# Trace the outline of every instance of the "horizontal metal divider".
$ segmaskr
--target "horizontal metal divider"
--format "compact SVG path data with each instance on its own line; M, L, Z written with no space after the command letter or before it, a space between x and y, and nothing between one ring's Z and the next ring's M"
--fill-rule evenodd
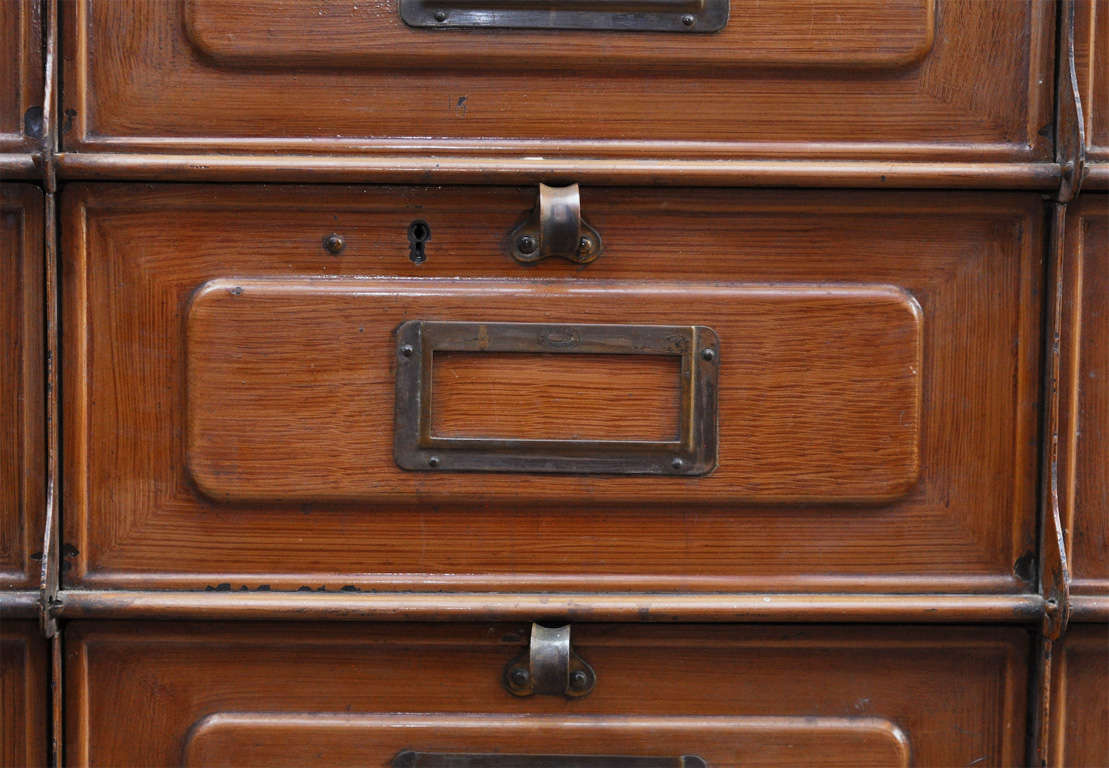
M590 594L578 593L319 593L297 592L186 592L119 590L62 590L52 614L62 619L288 620L456 622L460 621L521 620L743 623L760 622L804 623L809 622L963 623L984 622L1038 625L1042 621L1044 601L1038 594L994 595L925 594L906 595L846 594L673 594L639 593Z

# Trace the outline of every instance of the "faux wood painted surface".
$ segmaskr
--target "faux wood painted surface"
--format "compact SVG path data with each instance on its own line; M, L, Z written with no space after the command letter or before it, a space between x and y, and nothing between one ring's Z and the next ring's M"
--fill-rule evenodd
M1087 157L1089 162L1109 163L1109 3L1104 0L1078 0L1076 7L1075 45L1076 65L1086 125Z
M28 153L37 146L38 136L28 136L25 130L25 114L30 107L42 105L43 74L41 24L41 3L36 0L3 0L0 4L0 74L0 144L0 153Z
M815 768L907 768L910 764L910 744L894 723L878 718L740 717L714 716L612 717L485 715L283 715L271 713L232 714L207 716L190 731L185 748L184 766L267 766L271 768L320 765L343 766L387 765L405 748L442 754L511 753L554 755L603 755L675 757L694 753L712 766L734 765L784 768L801 764Z
M1072 624L1056 657L1054 668L1053 735L1051 765L1095 768L1109 764L1109 624L1078 625Z
M30 768L47 765L47 715L49 699L46 644L41 635L37 622L2 619L0 623L0 765L13 768L24 766Z
M1041 206L1036 195L741 192L585 189L583 210L605 238L607 253L585 269L561 262L523 268L501 253L500 240L535 199L533 189L72 186L64 192L63 335L67 581L71 586L273 588L617 589L923 591L987 592L1028 590L1016 561L1033 548L1041 257ZM803 284L888 285L920 303L923 332L920 479L904 497L885 504L830 503L695 505L652 501L680 485L695 495L698 482L666 477L643 487L634 505L603 501L619 478L487 476L480 496L459 496L452 504L217 503L200 496L186 475L186 311L193 293L207 281L228 276L238 279L336 277L544 278L588 291L604 280L640 281L645 288L676 280L764 283L783 289ZM426 263L408 260L407 227L417 217L432 227ZM508 486L523 494L538 486L558 503L542 505L487 500ZM340 232L347 246L337 257L322 248L323 237ZM335 412L364 413L367 404L335 397ZM380 411L392 412L392 395L384 389ZM425 476L422 486L433 491L442 478ZM636 301L612 308L635 313Z
M1065 522L1072 579L1072 592L1084 594L1109 594L1109 394L1109 194L1087 194L1069 212L1064 294L1070 313L1063 337L1064 395L1061 424L1065 460L1061 466Z
M563 745L602 755L616 747L640 754L653 749L653 739L628 737L634 719L663 719L660 741L670 745L673 731L688 728L684 751L705 754L712 766L780 765L784 743L766 729L720 733L721 718L769 718L813 731L833 720L852 724L860 736L884 730L883 746L896 754L897 731L907 742L913 766L1012 765L1022 762L1028 635L1022 630L949 628L705 627L575 625L574 646L596 669L599 683L589 696L572 702L559 697L514 698L500 687L503 667L523 649L525 625L304 626L294 635L279 625L74 623L67 630L67 755L73 765L169 765L212 755L209 744L227 744L216 764L232 764L258 755L308 765L378 764L402 749L494 744L503 751L533 752ZM404 736L383 735L352 755L350 734L387 714L416 714L426 723L441 717L442 729L425 726ZM819 765L858 764L867 752L841 752L842 738L829 733ZM275 741L255 747L227 733L252 722ZM480 726L482 717L509 724L503 730Z
M28 185L0 185L0 356L0 529L0 590L36 587L41 562L33 557L42 549L42 525L45 495L43 397L43 327L42 197L40 191Z
M986 3L969 0L923 0L850 0L833 6L817 1L733 3L733 21L721 35L578 32L488 32L415 30L402 25L394 0L367 0L363 3L223 0L82 0L65 5L62 139L65 150L211 151L215 150L383 153L435 156L505 157L795 157L978 160L1050 160L1053 5L1045 0Z
M882 285L772 285L695 282L564 281L292 280L229 278L207 282L192 294L186 323L188 439L186 453L192 481L215 502L286 502L353 501L371 505L453 504L460 514L489 503L599 506L607 502L644 505L892 501L911 493L919 476L922 320L920 307L908 293ZM392 330L405 321L524 322L540 320L554 324L711 325L718 338L719 467L704 477L611 476L600 478L450 472L447 456L441 473L404 471L395 465L393 446L397 348ZM481 408L507 410L519 428L485 418L453 424L475 438L518 438L522 435L569 439L573 434L551 434L554 412L544 413L549 394L569 391L585 401L598 389L613 393L565 425L591 431L577 439L613 440L618 429L647 440L676 440L680 397L678 370L671 366L666 387L654 397L623 377L631 373L606 361L623 355L594 355L557 378L535 366L535 356L518 356L502 385L530 372L533 396L488 395L493 380L457 390L442 377L460 373L457 364L441 373L431 403L453 420ZM593 425L585 421L599 404L610 411ZM672 428L660 435L660 411Z

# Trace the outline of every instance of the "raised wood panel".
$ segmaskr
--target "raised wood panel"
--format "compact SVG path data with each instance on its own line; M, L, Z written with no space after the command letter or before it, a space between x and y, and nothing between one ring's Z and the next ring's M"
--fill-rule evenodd
M184 750L184 766L265 766L272 768L320 765L343 766L388 765L405 750L451 754L514 753L532 755L610 755L672 758L693 753L709 765L780 768L802 764L816 768L909 768L911 755L908 740L896 725L880 718L758 717L701 716L605 717L482 715L289 715L271 713L220 713L206 717L191 728Z
M41 134L27 135L25 120L28 108L42 107L43 76L42 61L42 31L41 17L43 4L35 0L3 0L0 4L0 51L4 52L0 57L0 117L0 153L27 153L36 148Z
M42 547L45 473L44 458L43 321L42 194L34 187L21 185L0 185L0 346L4 358L0 368L0 590L35 587L41 562L36 558Z
M1087 158L1089 162L1102 163L1109 162L1109 61L1109 3L1104 0L1076 0L1075 55L1086 128Z
M628 589L1014 592L1030 588L1018 563L1034 546L1042 204L1036 195L820 193L585 189L584 210L606 239L606 254L588 267L549 262L525 269L501 253L500 241L535 197L530 189L337 188L72 185L63 194L65 533L68 585L253 589ZM869 430L833 425L836 397L885 379L882 360L904 367L913 333L921 333L919 478L889 501L845 502L842 488L876 488L874 477L814 479L829 498L796 502L707 501L713 477L646 482L614 477L383 475L414 493L377 504L359 500L375 471L386 472L388 436L368 433L368 422L387 432L393 395L369 342L375 326L352 322L367 304L348 292L354 277L382 281L400 278L482 278L421 283L442 292L509 279L512 293L536 282L595 295L614 280L667 294L676 285L737 284L787 292L834 284L830 293L865 289L896 297L892 326L881 330L860 313L857 327L875 332L871 368L818 403L820 366L795 394L810 404L792 428L765 418L782 410L774 393L746 414L754 434L782 437L757 457L722 452L720 473L766 461L772 450L796 463L800 442L824 462L841 437ZM300 348L286 332L300 308L281 298L262 346L205 344L210 353L256 355L272 342L291 383L315 361L319 380L267 416L296 427L296 440L268 440L288 466L267 465L249 426L261 414L249 388L199 390L217 411L199 414L200 455L188 451L188 310L202 285L228 277L245 284L330 286L327 308L305 327L313 342ZM774 347L752 332L725 363L748 373L760 359L793 371L787 352L853 367L856 343L819 325L787 325L799 338ZM264 489L271 500L223 502L200 493L186 470L221 444L244 449L220 489ZM230 336L264 332L249 288L218 301L250 311L213 329ZM433 230L425 263L408 260L407 227L417 217ZM597 310L605 319L624 312L660 319L662 310L632 295ZM886 480L887 490L911 476L904 438L886 446L902 458ZM714 322L737 323L750 309L739 301L713 306ZM307 432L288 405L311 402L318 435ZM505 297L484 303L505 317L532 310ZM348 467L362 437L376 446L367 466ZM674 305L665 317L693 323L702 318L695 306ZM875 396L877 413L907 399L895 389ZM321 244L330 232L342 234L347 248L333 256ZM796 492L806 467L772 475ZM876 435L912 429L906 422L875 421ZM905 296L919 305L919 327L905 321ZM267 385L294 397L279 375L267 376ZM827 446L807 442L828 423ZM780 339L781 330L758 325L764 339ZM727 400L732 431L739 400ZM321 458L352 471L331 474ZM350 366L362 365L367 379L357 382ZM275 495L300 493L298 501L273 501ZM253 460L252 476L234 476ZM215 417L225 411L225 438ZM866 461L848 450L844 462ZM891 343L897 327L911 332Z
M1063 509L1073 587L1076 594L1109 594L1109 478L1105 469L1109 463L1109 286L1109 194L1087 194L1068 213L1069 224L1064 269L1066 323L1062 337L1063 368L1061 422L1062 461L1060 465Z
M1055 656L1054 673L1054 696L1052 704L1053 730L1050 765L1093 768L1109 765L1109 624L1078 625L1072 624Z
M46 644L35 621L16 621L4 618L0 622L0 765L13 768L43 766L47 764L47 723L49 699Z
M300 625L296 634L279 625L75 623L67 629L67 758L75 765L288 765L379 765L402 749L490 749L526 753L548 750L643 754L681 744L683 753L703 755L713 767L760 765L862 765L879 756L887 766L910 763L917 766L1012 765L1022 762L1029 635L1021 629L647 626L574 625L574 648L597 670L597 688L581 700L542 696L518 700L501 687L502 668L521 651L527 627L514 625Z
M188 440L186 451L191 478L204 493L217 502L287 502L352 501L372 505L453 504L462 516L488 503L570 504L587 483L589 502L577 504L732 505L742 502L887 502L911 493L919 474L922 324L920 307L909 293L881 285L761 285L698 282L564 281L292 280L225 278L205 282L191 297L186 325ZM604 479L450 472L450 455L444 455L438 476L399 469L393 458L393 432L397 350L392 331L403 321L526 322L539 319L552 324L711 325L717 336L719 465L709 476L684 478L611 476ZM603 367L614 355L595 355L592 372L582 361L558 378L538 367L531 375L537 398L487 396L493 379L486 376L477 402L472 388L459 392L442 380L459 368L448 366L432 396L432 422L438 407L453 419L479 408L508 410L522 428L484 418L453 428L481 438L517 438L543 430L548 438L575 436L550 433L552 414L544 415L547 390L592 399L596 390L622 390L608 398L606 417L593 425L585 421L598 404L583 407L575 428L592 430L586 437L612 441L620 429L635 439L676 440L680 404L678 369L670 368L667 385L652 401L618 378L630 371ZM660 433L658 411L667 414L671 434ZM512 364L536 367L534 355ZM626 422L598 433L612 419Z
M431 155L479 158L748 158L771 157L1015 161L1050 160L1053 5L1045 0L985 4L974 0L931 0L733 3L733 21L723 33L713 34L416 30L402 24L394 0L367 0L363 3L223 0L82 0L65 5L62 138L65 150L225 151Z

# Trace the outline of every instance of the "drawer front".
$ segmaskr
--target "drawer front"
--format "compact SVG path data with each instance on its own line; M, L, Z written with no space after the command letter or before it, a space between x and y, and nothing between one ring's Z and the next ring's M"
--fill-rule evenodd
M1109 594L1109 477L1105 476L1109 458L1109 435L1104 427L1109 418L1109 288L1109 195L1091 194L1083 197L1070 211L1065 265L1067 325L1062 339L1064 408L1060 410L1063 457L1060 467L1063 507L1067 515L1068 551L1071 557L1072 591L1078 594Z
M730 19L720 31L702 34L696 15L710 3L654 2L613 4L630 26L653 10L695 20L669 31L458 28L462 15L483 23L514 24L506 18L521 4L367 0L356 8L346 1L252 0L79 0L65 9L64 140L66 150L150 150L155 152L284 151L425 156L429 152L481 157L656 157L710 158L795 157L914 159L1050 160L1050 143L1041 128L1051 122L1053 4L1037 0L989 4L968 0L878 0L730 2ZM444 17L428 27L406 25L399 9L407 4ZM544 4L555 14L600 6L569 1ZM115 47L122 28L129 30L125 50Z
M0 349L4 349L4 361L0 368L0 589L30 588L37 585L40 560L36 559L42 547L45 473L43 437L43 329L42 194L30 185L0 185Z
M0 765L16 767L21 766L33 767L47 765L47 726L49 691L47 684L47 655L44 641L36 621L15 621L5 618L0 623L0 736Z
M1054 698L1052 702L1053 736L1050 746L1052 766L1100 766L1109 761L1109 697L1105 694L1109 683L1109 624L1086 625L1072 625L1055 657L1053 667L1054 679Z
M623 626L582 625L573 627L575 649L596 670L597 685L587 697L570 700L554 696L514 697L502 687L501 672L520 650L527 628L507 625L306 626L294 633L271 625L77 624L69 626L67 641L67 757L77 765L442 765L467 754L617 756L707 766L963 765L979 758L984 765L1012 765L1021 762L1028 639L1023 630ZM144 722L123 738L113 722Z
M5 53L0 59L0 81L6 85L0 89L0 153L23 154L36 150L42 135L43 50L41 17L43 5L35 0L5 0L0 6L0 47Z
M67 188L64 199L66 578L71 585L297 589L446 588L926 591L1024 591L1032 542L1037 394L1040 204L1036 196L682 192L587 189L584 209L607 243L605 253L587 267L551 260L525 268L501 251L501 241L534 196L527 190L87 186ZM418 220L431 230L422 262L410 260L409 225ZM452 327L468 339L462 347L441 334ZM331 234L343 241L336 255L324 245Z

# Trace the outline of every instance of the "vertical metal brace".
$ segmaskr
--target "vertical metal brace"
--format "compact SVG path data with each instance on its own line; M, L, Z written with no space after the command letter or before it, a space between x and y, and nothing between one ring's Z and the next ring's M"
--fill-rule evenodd
M588 695L595 685L596 675L592 667L573 651L571 644L571 627L567 625L556 628L548 628L533 622L528 652L512 661L504 670L504 684L508 691L516 696L530 696L535 694L556 695L578 698Z
M1040 532L1040 590L1043 597L1044 612L1040 629L1029 750L1034 765L1046 767L1051 733L1051 701L1053 694L1053 659L1056 646L1066 631L1070 615L1070 579L1061 509L1060 449L1061 397L1060 385L1066 263L1066 216L1068 204L1079 195L1085 175L1085 124L1075 62L1075 0L1062 0L1058 10L1057 65L1055 130L1055 158L1061 169L1060 183L1052 207L1048 274L1050 287L1048 315L1049 329L1045 379L1044 475Z

